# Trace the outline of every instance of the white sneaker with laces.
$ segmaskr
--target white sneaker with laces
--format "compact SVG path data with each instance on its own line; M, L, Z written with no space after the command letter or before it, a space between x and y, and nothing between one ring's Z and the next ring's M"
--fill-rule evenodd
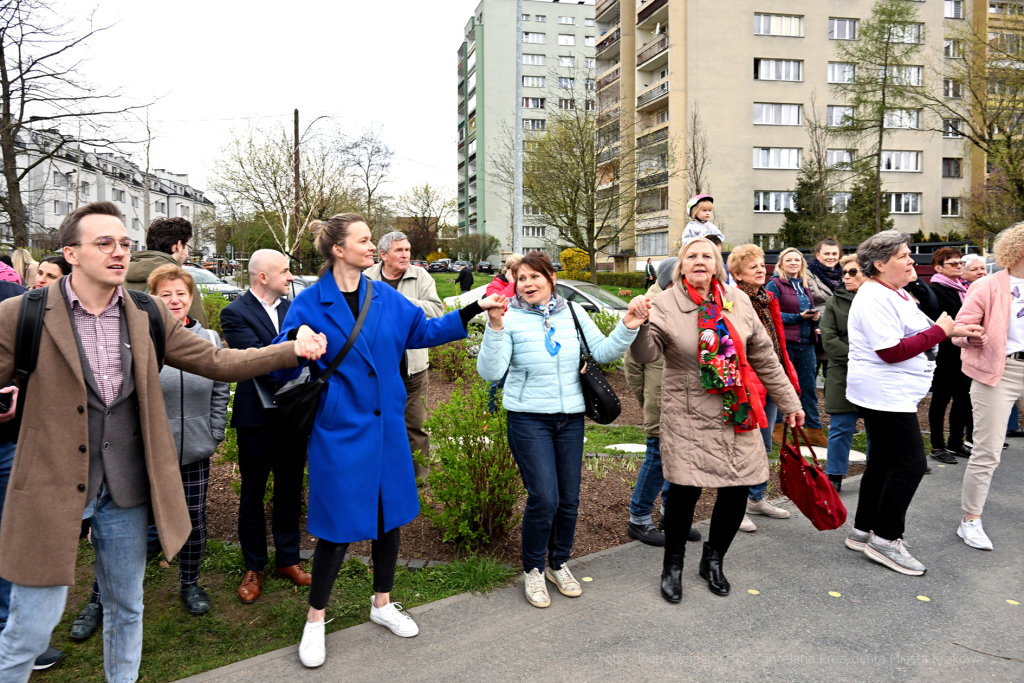
M547 608L550 604L550 598L548 594L544 576L535 568L528 573L524 573L525 581L525 591L526 599L534 606L540 608Z
M582 593L582 588L580 584L571 573L566 564L563 564L561 568L555 570L549 567L545 571L545 577L554 584L563 595L570 597L579 597Z
M381 608L376 607L374 598L371 598L371 607L370 620L374 623L384 626L397 636L408 638L418 635L419 631L418 626L410 616L403 612L400 604L391 602Z
M962 519L956 534L969 546L975 548L989 551L993 550L993 544L983 529L981 519L969 520Z
M326 655L325 640L325 627L327 622L322 619L318 622L306 622L299 647L299 655L300 661L306 668L315 668L320 666L324 663Z
M757 527L747 515L745 515L738 530L749 533L757 531Z
M780 519L790 518L790 512L786 510L773 505L764 498L756 502L748 499L746 509L747 514L758 514Z

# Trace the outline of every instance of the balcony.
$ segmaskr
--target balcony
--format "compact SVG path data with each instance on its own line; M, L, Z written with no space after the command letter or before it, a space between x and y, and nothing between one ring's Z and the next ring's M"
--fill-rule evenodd
M618 3L618 0L598 0L595 7L595 12L594 17L599 17L607 10L611 8Z
M637 66L639 67L645 63L653 59L664 52L669 49L669 36L665 35L654 43L641 48L637 55Z
M647 0L643 2L637 15L637 27L657 13L661 16L659 10L666 7L668 0Z
M616 108L608 112L600 114L597 118L596 123L597 127L600 128L618 119L621 111L621 107L616 107Z
M668 183L668 174L667 170L662 172L646 176L638 179L636 184L638 189L653 187Z
M667 126L652 133L642 136L637 139L637 147L640 148L648 146L668 139L669 135L669 130Z
M596 81L596 90L600 90L618 80L621 74L621 68L617 67L611 72L603 76Z
M596 45L595 55L601 56L600 55L614 45L617 44L621 36L621 30L617 28Z
M669 91L669 82L666 80L655 86L638 96L637 101L637 108L644 107L654 102L667 95Z
M620 153L620 147L615 147L613 148L604 150L597 155L597 164L603 164L611 161L619 157Z
M459 162L458 167L460 170L465 166L465 160L463 160Z

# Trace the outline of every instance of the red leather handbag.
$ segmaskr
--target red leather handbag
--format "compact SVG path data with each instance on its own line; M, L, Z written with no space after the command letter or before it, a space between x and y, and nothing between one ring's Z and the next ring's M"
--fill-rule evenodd
M837 492L820 466L801 428L790 428L787 424L784 428L780 456L780 481L782 490L818 530L834 530L843 525L847 518L847 511ZM799 443L800 439L812 454L814 465L809 464L800 452ZM793 435L791 444L786 440L791 431Z

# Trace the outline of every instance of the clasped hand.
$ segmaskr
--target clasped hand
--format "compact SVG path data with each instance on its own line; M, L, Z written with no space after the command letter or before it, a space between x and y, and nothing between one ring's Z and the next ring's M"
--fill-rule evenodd
M317 360L326 352L327 346L327 339L324 333L314 333L312 329L306 325L302 325L298 330L295 341L295 352L297 356L310 360Z
M948 337L967 337L970 344L978 348L983 348L987 340L984 327L980 325L974 324L957 325L955 320L944 311L936 322L945 332Z
M651 308L651 299L644 295L639 295L630 300L627 312L623 318L623 322L626 327L630 329L636 329L648 319Z

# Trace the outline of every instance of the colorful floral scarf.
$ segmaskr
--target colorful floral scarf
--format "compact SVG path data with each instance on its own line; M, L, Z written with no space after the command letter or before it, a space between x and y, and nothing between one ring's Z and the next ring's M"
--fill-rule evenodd
M555 329L551 323L550 317L552 313L558 305L557 297L553 294L549 302L542 305L538 304L533 307L543 314L544 340L546 349L551 356L556 356L560 349L560 343L554 340L554 335Z
M746 359L741 339L732 324L723 314L723 309L731 311L734 304L724 299L721 283L713 278L711 291L705 300L688 281L683 281L687 294L698 307L698 328L699 332L698 359L700 370L701 386L709 393L723 394L723 421L734 426L737 433L755 430L763 422L767 427L767 421L757 399L751 401L747 387L753 387L755 379Z

